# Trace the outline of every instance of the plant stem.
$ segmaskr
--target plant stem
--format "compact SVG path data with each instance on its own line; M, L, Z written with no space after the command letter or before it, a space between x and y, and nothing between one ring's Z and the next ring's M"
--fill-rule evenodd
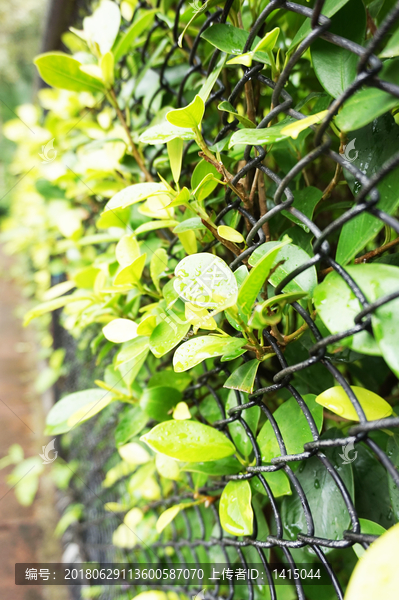
M117 115L125 131L128 138L130 147L129 149L132 155L135 159L137 163L144 175L147 182L152 182L153 178L146 168L144 164L143 160L133 141L130 130L127 124L124 116L119 106L114 89L112 87L109 91L110 96L112 100L112 103L117 113Z

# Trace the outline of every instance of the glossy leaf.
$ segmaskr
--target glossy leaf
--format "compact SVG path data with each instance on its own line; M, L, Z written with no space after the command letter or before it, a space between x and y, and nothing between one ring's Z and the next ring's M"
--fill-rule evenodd
M150 344L151 352L158 358L163 356L177 345L186 335L190 328L191 324L187 322L183 313L173 310L169 310L164 313L161 316L163 320L158 324L152 333L150 339Z
M177 137L167 142L167 146L170 165L174 181L178 183L180 176L182 163L183 149L183 140Z
M223 225L219 226L218 225L217 231L218 235L224 239L237 243L241 243L245 242L245 241L241 233L237 231L231 227Z
M131 406L121 414L121 416L115 431L115 437L116 445L119 446L126 444L131 438L140 433L147 423L149 417L137 406Z
M252 444L242 424L237 420L228 425L229 432L239 452L245 457L249 456L252 451ZM260 406L253 406L253 407L245 409L240 413L241 418L244 420L255 437L260 414ZM248 398L233 390L232 389L229 393L226 404L226 414L232 408L238 406L237 396L239 396L242 404L248 403Z
M106 93L104 85L100 80L85 73L80 69L81 63L74 58L61 52L50 52L37 56L34 61L41 77L47 84L53 87L78 92L89 92L93 93L100 92Z
M120 208L124 208L131 205L144 200L150 196L159 193L165 193L167 190L163 183L149 182L147 183L142 183L134 184L125 188L116 194L106 205L104 211L109 211Z
M251 504L251 489L248 481L230 481L224 489L220 500L219 509L219 513L221 525L224 530L233 535L239 536L246 535L251 535L253 530L253 510Z
M375 339L366 330L339 342L359 352L375 355L381 354L394 373L399 374L398 341L399 322L398 315L399 300L395 299L372 312L372 326ZM354 326L354 318L362 309L360 303L342 278L337 273L330 273L323 282L316 289L314 295L314 302L320 316L327 327L332 333L338 333ZM363 291L370 303L383 296L397 291L399 268L394 266L378 264L360 264L346 267L347 271ZM334 304L334 316L332 309Z
M316 397L316 402L338 415L348 420L360 421L355 409L344 389L340 386L334 386ZM368 420L373 420L382 419L392 414L392 407L382 398L373 392L357 386L350 386L363 409Z
M172 458L186 462L197 462L199 457L204 461L221 459L232 455L235 451L234 446L223 433L213 428L196 421L187 420L181 421L172 420L161 423L156 426L149 432L139 439L145 442L155 451L166 455Z
M150 28L155 16L155 10L146 10L144 14L143 14L132 23L123 36L118 40L113 49L115 60L116 63L123 58L129 50L130 46L141 33Z
M321 199L323 192L317 188L309 186L304 189L294 191L294 202L292 206L303 213L308 219L312 220L314 210ZM298 218L286 209L282 214L301 227L305 232L309 231L308 227Z
M275 287L288 275L298 267L310 260L310 256L301 248L292 244L288 244L280 249L272 265L272 269L282 260L282 264L275 270L270 278L270 283ZM298 292L303 291L311 294L317 283L316 269L312 266L297 276L284 287L284 292ZM249 262L251 265L256 266L258 261L275 246L279 242L268 242L258 247L250 257Z
M396 597L399 586L399 572L397 568L397 556L399 552L399 524L396 524L373 543L358 562L350 579L345 596L345 600L373 600L378 597L384 598L388 600L392 600Z
M141 278L145 263L146 258L146 254L143 254L135 259L131 264L119 270L117 274L114 279L114 285L137 284Z
M139 137L141 143L155 145L167 143L172 140L178 138L185 140L189 140L194 139L195 135L192 129L176 126L168 122L164 122L149 128L141 134L140 139Z
M292 137L293 139L297 139L298 135L303 131L312 125L319 123L327 115L328 111L326 110L309 116L287 125L281 130L281 134L283 135Z
M347 146L354 143L355 149L350 155L353 165L360 169L366 177L371 177L396 153L399 142L399 129L391 115L385 115L363 128L347 135ZM343 265L351 261L383 227L382 221L365 212L352 219L342 227L337 249L336 260ZM391 215L399 205L399 171L397 167L384 177L377 187L381 197L376 207ZM361 188L360 184L348 171L344 171L348 184L355 197Z
M295 474L307 499L315 527L315 536L335 540L342 539L342 532L350 527L350 516L340 490L322 462L316 456L307 459L300 464ZM281 515L285 531L289 539L297 539L298 533L304 533L308 532L304 511L298 494L294 491L292 496L285 496L282 503ZM348 491L349 495L353 498L354 492L352 469L350 464L343 464L339 454L342 448L334 447L323 450ZM337 429L331 429L321 437L330 439L342 435Z
M249 128L256 128L255 124L251 120L244 116L239 114L233 106L227 101L223 101L218 105L218 109L222 111L226 112L230 114L240 122L244 127ZM231 59L228 64L232 63Z
M176 406L181 401L182 395L179 391L173 388L164 386L160 386L158 387L153 387L145 389L140 400L140 407L146 412L149 417L158 421L163 421L172 418L172 408Z
M46 432L50 435L63 433L71 430L71 425L68 425L68 420L81 409L85 409L95 403L100 402L105 397L112 397L112 395L98 388L94 388L73 393L66 396L54 404L47 415L46 422L47 427Z
M171 219L164 219L166 220L148 222L141 225L135 230L136 235L137 235L164 228L171 228L177 225L178 221Z
M121 267L125 267L132 264L132 263L140 254L140 249L137 241L134 234L125 234L119 241L116 246L115 251L116 258Z
M122 343L130 340L137 337L137 324L129 319L117 318L112 321L106 325L103 329L103 333L106 338L110 341L114 343Z
M213 358L224 355L229 349L229 343L235 347L237 344L237 339L228 336L208 335L194 338L183 343L176 351L173 358L173 365L176 372L182 372L192 368L201 362L209 358ZM238 340L238 344L245 344L244 340Z
M304 452L304 444L314 440L308 421L302 409L295 398L291 398L274 411L273 416L278 426L288 454L298 454ZM258 436L257 440L262 456L262 461L266 463L270 463L271 459L281 455L281 451L277 439L270 421L267 421L263 426ZM315 396L310 394L303 397L303 398L315 422L317 430L320 432L323 424L323 410L315 402Z
M361 529L361 533L364 534L378 535L379 536L385 533L386 529L380 525L369 520L360 518L359 522ZM353 551L354 551L358 558L360 558L364 555L366 551L361 544L357 543L352 546Z
M335 98L341 95L346 88L354 81L357 73L356 69L359 58L356 54L347 49L339 47L328 41L318 38L311 45L311 53L314 70L319 81L326 91ZM364 41L366 29L366 13L362 0L353 0L345 5L332 19L332 23L329 31L361 45Z
M167 509L160 515L156 524L156 529L159 534L170 524L180 511L182 506L177 505L171 507Z
M266 481L274 497L276 498L287 495L291 495L292 492L289 480L285 472L281 470L279 470L272 472L265 472L261 474ZM262 483L258 477L253 477L250 481L251 486L254 492L260 493L263 495L267 496L267 493Z
M194 191L195 198L200 202L206 199L213 191L217 187L218 183L222 176L213 165L202 159L196 166L191 177L191 186ZM206 177L211 174L214 177Z
M275 143L285 139L289 136L289 133L283 133L282 131L291 123L293 124L298 122L292 119L285 119L281 123L269 127L258 129L240 129L233 134L229 142L229 148L230 148L238 144L255 145L259 145Z
M268 279L276 257L280 251L290 240L281 242L268 247L268 250L256 262L254 267L249 273L240 288L237 301L243 312L248 315L250 314L252 310L258 295Z
M162 248L158 248L154 253L151 258L150 267L150 272L151 278L157 290L160 291L160 287L159 282L162 273L168 269L168 256L166 250Z
M362 128L393 108L398 104L397 98L388 93L376 88L372 87L361 90L351 97L345 104L335 120L336 125L342 130L347 132L356 130ZM399 59L393 59L385 62L382 70L379 75L382 79L392 83L396 83L399 63Z
M232 373L225 382L223 387L238 390L247 393L252 393L254 385L255 378L260 362L255 359L244 363L234 371Z
M200 126L205 110L205 104L201 97L197 95L191 103L185 107L180 109L175 109L167 113L166 117L169 123L175 126L185 128L196 129Z

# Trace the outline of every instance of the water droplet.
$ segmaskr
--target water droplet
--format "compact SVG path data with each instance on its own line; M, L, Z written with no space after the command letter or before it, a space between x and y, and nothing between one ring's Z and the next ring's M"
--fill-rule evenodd
M314 482L314 486L317 490L318 489L320 488L320 483L318 479L316 478Z

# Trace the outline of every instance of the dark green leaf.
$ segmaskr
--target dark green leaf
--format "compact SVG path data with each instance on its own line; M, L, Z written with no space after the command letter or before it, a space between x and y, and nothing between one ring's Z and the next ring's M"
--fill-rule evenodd
M260 363L258 360L254 359L243 364L239 367L229 376L223 387L237 390L248 393L252 393L256 374Z
M182 400L182 393L172 387L160 386L158 387L153 387L145 389L140 400L140 406L146 413L150 417L158 421L163 421L172 418L171 409Z

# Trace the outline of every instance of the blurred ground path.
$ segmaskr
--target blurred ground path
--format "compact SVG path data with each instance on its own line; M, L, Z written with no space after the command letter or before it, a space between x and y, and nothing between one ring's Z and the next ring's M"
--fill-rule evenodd
M33 383L37 374L38 362L38 350L35 344L33 331L24 329L15 314L17 307L21 305L22 298L18 286L9 279L12 260L4 255L0 249L0 457L6 456L9 446L16 443L21 444L26 457L37 455L41 450L41 446L49 441L42 437L44 416L42 400L34 391ZM17 501L14 493L5 481L6 475L12 472L12 466L0 472L0 600L65 600L66 589L58 586L16 586L14 582L15 562L61 562L61 549L60 542L54 539L53 532L58 518L54 506L55 498L50 476L46 474L40 483L39 492L32 506L23 508Z

